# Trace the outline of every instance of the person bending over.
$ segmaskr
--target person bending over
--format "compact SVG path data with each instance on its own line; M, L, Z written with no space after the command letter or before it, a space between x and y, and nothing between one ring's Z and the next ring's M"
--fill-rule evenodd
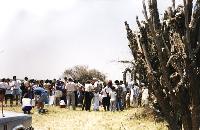
M26 114L30 114L32 112L30 112L32 109L31 99L29 97L28 99L28 94L25 94L22 100L22 109L25 115Z

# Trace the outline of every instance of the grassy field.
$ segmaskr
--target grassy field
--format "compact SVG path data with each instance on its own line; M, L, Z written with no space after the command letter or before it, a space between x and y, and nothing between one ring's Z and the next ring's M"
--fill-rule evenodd
M89 112L83 111L79 108L75 111L63 108L48 106L50 107L45 107L48 109L48 113L41 115L37 113L35 108L32 112L32 124L35 129L36 130L166 130L165 124L163 123L157 123L153 120L153 116L149 115L146 111L144 114L144 109L142 108L132 108L128 110L125 110L121 112L103 112L105 111L101 110L98 112L93 111ZM21 108L19 107L6 107L5 110L15 111L17 112L21 112Z

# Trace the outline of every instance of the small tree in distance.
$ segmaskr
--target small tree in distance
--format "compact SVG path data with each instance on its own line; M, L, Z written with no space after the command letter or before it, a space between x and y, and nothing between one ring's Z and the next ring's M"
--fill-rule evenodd
M71 68L65 70L63 74L64 77L68 77L69 79L71 76L72 79L77 80L82 84L83 84L88 80L93 80L95 78L98 80L105 81L106 77L105 74L104 74L96 69L89 69L88 66L80 65L76 65L78 66L75 66Z

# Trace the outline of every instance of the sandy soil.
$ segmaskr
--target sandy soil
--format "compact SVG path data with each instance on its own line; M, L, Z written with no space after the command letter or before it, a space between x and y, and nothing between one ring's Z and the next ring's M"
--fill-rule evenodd
M146 116L143 112L143 108L131 108L131 109L118 112L104 112L103 110L97 111L99 112L91 111L92 112L83 111L79 108L78 107L75 111L57 107L47 106L49 107L45 107L48 109L48 113L42 115L37 113L36 109L33 109L32 114L32 123L35 130L166 130L165 123L157 123L153 120L153 116ZM4 109L19 112L21 112L21 108L19 107L7 107Z

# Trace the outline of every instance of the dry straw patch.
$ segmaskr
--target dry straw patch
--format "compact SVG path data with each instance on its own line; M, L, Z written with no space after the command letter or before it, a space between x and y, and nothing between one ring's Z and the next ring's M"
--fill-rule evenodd
M135 108L123 111L124 112L105 112L102 110L98 112L91 111L91 112L82 111L79 107L76 111L65 109L66 108L50 107L45 107L49 110L47 114L42 114L44 115L37 114L36 110L35 109L31 112L33 112L32 117L32 124L35 129L36 130L166 130L165 124L163 123L157 123L156 124L151 115L146 117L142 114L143 110L142 108ZM21 108L19 107L13 107L11 108L7 107L6 110L16 111L17 112L21 112Z

